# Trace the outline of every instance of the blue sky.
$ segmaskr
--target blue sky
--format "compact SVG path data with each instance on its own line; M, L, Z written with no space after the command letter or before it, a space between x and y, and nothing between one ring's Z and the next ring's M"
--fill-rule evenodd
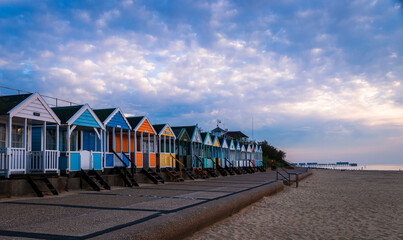
M205 130L214 129L217 118L221 120L224 128L242 131L252 137L252 116L254 120L254 139L265 140L287 152L287 159L294 162L316 161L320 162L351 161L364 164L385 163L403 164L403 12L402 1L393 0L285 1L182 1L145 0L103 1L22 1L0 0L0 83L5 86L23 89L90 105L95 108L120 106L125 113L137 115L147 114L153 123L168 123L178 125L198 123Z

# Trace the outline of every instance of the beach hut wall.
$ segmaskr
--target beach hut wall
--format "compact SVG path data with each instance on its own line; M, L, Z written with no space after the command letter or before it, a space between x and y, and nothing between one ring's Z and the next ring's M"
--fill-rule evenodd
M21 174L37 172L42 173L59 173L58 164L59 148L59 144L56 140L60 123L60 119L57 116L44 100L39 93L31 93L27 94L2 96L0 98L0 176L10 177L13 174ZM35 141L34 146L37 146L33 152L32 147L32 126L39 126L39 130L43 132L43 138L39 138L39 142ZM47 134L52 128L54 135L54 145L46 144L52 139L47 139Z

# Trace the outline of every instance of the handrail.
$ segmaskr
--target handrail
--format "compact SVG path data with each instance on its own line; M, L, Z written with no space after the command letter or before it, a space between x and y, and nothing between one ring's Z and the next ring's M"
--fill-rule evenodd
M137 171L137 167L134 161L130 158L123 152L121 153L132 163L131 172L132 170L132 175Z
M279 174L288 181L288 185L291 186L291 175L295 175L296 181L296 187L298 187L299 183L299 173L292 173L285 170L284 168L280 167L279 166L276 170L276 180L278 180L278 176ZM278 169L281 168L281 170L283 170L287 175L288 173L288 180L280 171L279 173Z
M248 160L253 166L254 167L256 168L255 164L250 160Z
M170 154L173 159L185 168L185 165L177 159L174 155Z
M226 158L224 158L225 161L229 163L232 168L233 166L233 164Z
M126 168L129 166L121 159L121 157L113 150L111 150L114 155L121 161Z
M202 167L203 170L204 168L204 163L199 157L199 155L198 157L195 153L194 155L199 162L201 163Z

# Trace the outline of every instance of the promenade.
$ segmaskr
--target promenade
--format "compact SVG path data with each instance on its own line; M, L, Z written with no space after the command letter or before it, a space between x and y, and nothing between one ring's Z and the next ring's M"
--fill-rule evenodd
M92 238L107 239L169 239L181 237L191 234L215 222L225 218L265 196L280 191L284 188L282 182L275 182L276 174L272 170L264 173L247 174L183 182L179 183L169 182L159 185L143 184L138 188L114 188L109 191L96 192L92 191L73 192L54 197L15 199L17 200L3 199L0 203L1 210L0 215L0 239L24 238L29 239L88 239Z

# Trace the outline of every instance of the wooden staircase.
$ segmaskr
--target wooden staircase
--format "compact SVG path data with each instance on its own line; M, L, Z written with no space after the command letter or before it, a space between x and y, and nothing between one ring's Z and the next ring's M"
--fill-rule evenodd
M85 180L95 191L105 190L109 190L111 189L109 185L101 176L97 171L93 170L86 171L82 169L81 170L81 178Z
M174 169L170 168L166 168L165 171L166 169L166 174L170 177L171 181L176 182L184 182L184 179L180 176L178 172L177 173Z
M243 168L246 172L250 174L254 173L253 169L250 167L243 167Z
M115 167L115 171L117 171L119 176L123 179L124 182L127 187L139 186L139 185L135 179L134 180L134 175L129 172L126 167Z
M266 169L262 166L258 166L257 169L261 172L266 172Z
M237 169L243 174L247 174L248 172L242 167L238 167Z
M235 175L235 173L232 167L230 167L226 166L225 169L230 175Z
M58 193L54 186L51 183L47 177L43 174L39 175L27 175L26 178L28 182L31 186L37 195L39 197L43 197L46 195L50 195L50 194L54 195L58 195Z
M130 172L127 170L129 166L128 166L116 152L112 150L113 154L119 159L124 166L125 167L115 167L115 169L118 173L125 183L126 186L128 187L139 186L139 185L135 179L134 176L135 171L136 171L134 167L135 166L134 161L132 161L123 151L122 153L132 164L131 172Z
M218 177L218 176L215 171L214 169L210 168L205 168L205 169L210 176L213 177Z
M205 179L209 178L209 177L206 173L203 168L195 168L195 172L200 178Z
M224 168L223 168L218 164L216 164L216 167L219 173L223 176L227 176L228 175Z
M142 173L155 184L162 183L164 183L165 182L163 178L160 175L150 168L147 169L143 168L141 169L141 173Z
M195 176L192 172L185 168L181 171L185 172L185 173L191 180L195 180L196 177Z

